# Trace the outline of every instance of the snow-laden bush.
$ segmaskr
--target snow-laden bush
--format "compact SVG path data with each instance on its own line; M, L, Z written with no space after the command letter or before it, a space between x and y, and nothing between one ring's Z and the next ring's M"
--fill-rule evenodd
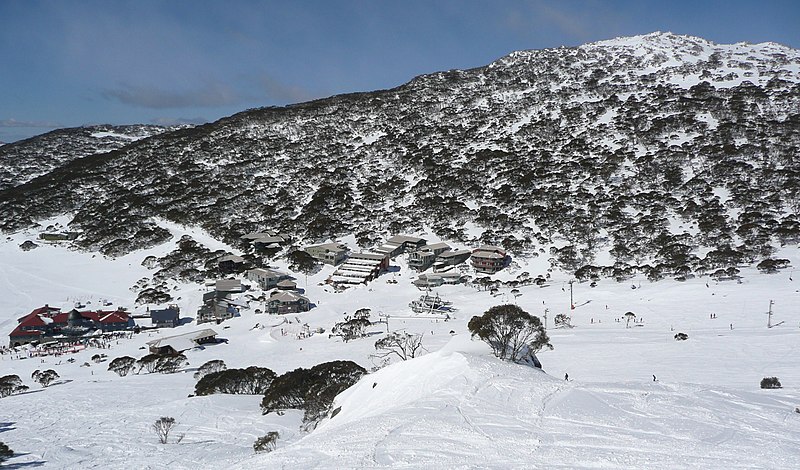
M264 414L287 409L301 409L305 410L303 421L307 423L312 423L328 413L336 395L353 385L366 373L366 369L351 361L334 361L316 365L310 369L299 368L281 375L273 380L262 399L261 407Z
M128 375L132 371L135 366L136 362L135 358L128 356L122 356L114 359L109 363L108 370L117 373L121 377Z
M18 375L7 375L0 378L0 398L8 396L13 394L25 392L30 387L23 385L21 380Z
M200 396L219 393L226 394L249 394L256 395L265 393L277 375L271 369L254 366L244 369L228 369L210 373L202 377L197 383L195 387L195 395Z
M267 435L260 437L254 442L253 447L256 453L266 452L270 452L275 450L278 440L280 436L277 431L270 431Z
M193 376L196 380L200 380L205 376L209 374L226 370L227 368L226 364L221 360L216 359L208 361L199 367L197 371Z
M775 389L782 388L782 385L777 377L766 377L761 380L760 387L763 389Z

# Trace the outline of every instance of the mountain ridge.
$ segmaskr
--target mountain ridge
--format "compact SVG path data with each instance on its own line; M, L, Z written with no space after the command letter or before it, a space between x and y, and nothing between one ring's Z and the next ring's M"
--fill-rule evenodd
M622 277L628 268L672 274L701 272L769 259L777 245L800 241L797 209L800 177L796 155L800 139L800 52L781 46L716 45L701 39L664 33L604 41L577 47L514 52L483 67L422 75L394 89L347 94L288 106L250 109L206 125L148 138L98 157L67 165L32 182L0 192L0 229L15 231L62 212L75 214L72 227L82 232L78 246L113 256L164 241L169 234L151 221L152 214L179 223L195 224L235 246L240 235L255 230L273 229L291 234L299 241L313 242L355 233L361 246L371 246L386 234L431 229L438 237L468 244L497 243L522 256L553 256L553 266L574 270L610 256ZM45 190L65 180L76 184L55 197Z

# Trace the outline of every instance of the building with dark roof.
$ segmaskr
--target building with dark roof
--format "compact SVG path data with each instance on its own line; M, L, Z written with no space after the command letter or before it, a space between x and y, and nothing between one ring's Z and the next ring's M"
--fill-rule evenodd
M150 312L151 322L154 327L163 328L172 328L178 326L180 321L179 315L180 311L179 307L175 305L171 305L165 309L151 310Z

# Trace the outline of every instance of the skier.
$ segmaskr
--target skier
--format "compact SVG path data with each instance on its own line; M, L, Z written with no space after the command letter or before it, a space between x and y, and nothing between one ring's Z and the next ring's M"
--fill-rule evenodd
M564 376L565 381L569 381L569 378L568 373L565 373L565 378Z
M657 381L656 376L657 375L653 375L653 381L656 382Z

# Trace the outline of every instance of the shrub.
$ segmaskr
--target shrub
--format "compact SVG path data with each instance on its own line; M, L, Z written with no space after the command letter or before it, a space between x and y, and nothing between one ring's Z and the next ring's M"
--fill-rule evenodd
M179 368L188 364L186 356L182 354L172 354L166 355L152 354L148 354L137 360L138 369L137 373L144 369L149 373L159 372L162 373L175 373Z
M194 378L198 380L211 373L223 371L228 369L223 360L210 360L205 363L199 367L197 371L194 375Z
M166 444L168 440L168 436L172 429L176 424L175 418L170 417L162 417L153 424L151 428L158 437L161 444Z
M365 329L372 325L369 319L371 310L367 308L361 308L354 313L353 316L345 316L343 322L336 323L331 330L332 336L340 336L343 340L345 342L366 336Z
M546 347L552 349L548 336L539 318L529 314L516 305L507 304L492 307L481 316L474 316L467 325L473 337L477 336L482 340L490 345L495 356L503 360L518 362L524 361L535 356L535 353Z
M258 438L253 445L254 451L257 453L266 452L270 452L275 450L277 441L280 437L278 431L271 431L266 435Z
M403 361L414 358L418 354L420 350L424 350L422 343L423 335L410 334L406 332L399 332L395 331L390 333L385 337L378 340L375 344L375 348L378 352L374 355L379 358L387 358L392 355L395 355Z
M0 398L8 396L13 394L20 393L26 391L30 387L23 385L21 380L18 375L7 375L0 378Z
M36 369L32 375L33 380L40 384L43 387L47 387L56 379L60 377L54 370L50 369L42 372Z
M782 385L777 377L766 377L761 380L760 385L761 389L775 389L782 388Z
M0 443L0 463L12 457L14 453L5 443L1 442Z
M367 372L364 368L351 361L333 361L314 366L310 369L297 368L282 375L273 380L266 392L261 404L262 412L266 414L275 411L289 409L305 409L303 423L315 422L329 411L335 396L356 383Z
M123 357L116 358L109 363L108 370L117 373L121 377L128 375L132 371L135 366L136 361L133 357L127 356L121 356Z
M210 373L202 377L195 386L195 395L201 396L219 393L226 394L265 394L277 375L271 370L267 368L252 366L245 369L229 369Z

